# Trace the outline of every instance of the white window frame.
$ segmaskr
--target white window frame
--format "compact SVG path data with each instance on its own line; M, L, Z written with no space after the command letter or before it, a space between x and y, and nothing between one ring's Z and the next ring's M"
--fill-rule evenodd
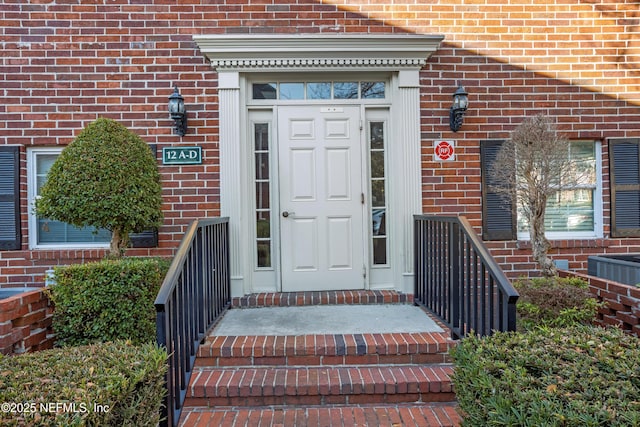
M548 240L567 240L586 239L603 238L603 203L602 196L603 192L602 171L602 145L600 141L594 141L594 146L596 169L596 184L593 195L594 199L593 203L594 217L594 229L591 231L567 231L559 232L547 231L545 234ZM517 240L530 241L529 231L523 232L517 231ZM578 139L574 142L580 142Z
M36 148L27 148L27 185L28 207L28 231L29 249L98 249L109 248L109 242L101 243L48 243L46 244L38 243L38 217L35 213L35 201L37 197L37 157L40 155L60 155L64 147L40 147Z

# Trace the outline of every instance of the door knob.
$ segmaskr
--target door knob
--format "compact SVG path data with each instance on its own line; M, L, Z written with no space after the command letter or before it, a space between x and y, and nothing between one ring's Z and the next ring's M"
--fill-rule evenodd
M290 216L291 215L295 214L295 212L283 211L282 214L283 217L286 218Z

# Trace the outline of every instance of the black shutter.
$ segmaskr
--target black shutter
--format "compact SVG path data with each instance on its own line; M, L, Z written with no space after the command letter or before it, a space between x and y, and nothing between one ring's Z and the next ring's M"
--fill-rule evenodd
M640 237L640 139L609 140L610 178L611 204L611 237Z
M157 228L145 230L139 233L131 233L129 236L130 246L134 248L152 248L158 246L158 232ZM157 158L157 144L150 144L148 145L151 150L153 154L154 158Z
M503 196L490 189L495 183L490 172L497 155L504 141L502 140L487 140L481 142L480 147L481 163L482 185L482 234L483 240L512 240L516 239L516 223L515 204L511 201L506 200Z
M19 250L21 245L20 203L19 151L19 147L15 146L0 146L0 250Z

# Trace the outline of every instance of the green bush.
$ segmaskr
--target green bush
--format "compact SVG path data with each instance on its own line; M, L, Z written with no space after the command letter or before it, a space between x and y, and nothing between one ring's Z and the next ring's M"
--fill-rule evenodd
M123 341L49 350L10 357L0 357L0 406L0 426L156 426L160 417L160 408L165 394L164 381L167 353L152 344L137 346Z
M518 325L519 330L529 330L538 326L563 327L579 324L591 324L595 318L599 304L589 291L588 283L579 278L544 278L522 279L513 283L520 295L517 305Z
M640 426L640 340L617 329L605 329L591 326L577 325L569 328L540 328L527 333L499 333L485 338L469 337L464 339L458 347L452 350L455 367L453 379L457 398L464 415L463 426L580 426Z
M136 344L155 340L156 332L154 301L168 269L169 261L155 258L125 258L118 260L104 260L99 262L55 268L56 285L50 287L50 297L54 304L53 328L56 335L56 346L78 345L122 339L127 339Z
M87 126L60 154L50 169L35 206L40 216L72 224L78 227L93 226L112 231L111 252L112 257L118 257L127 245L129 233L160 226L162 218L161 204L162 200L160 178L156 160L148 146L139 136L114 120L99 118Z

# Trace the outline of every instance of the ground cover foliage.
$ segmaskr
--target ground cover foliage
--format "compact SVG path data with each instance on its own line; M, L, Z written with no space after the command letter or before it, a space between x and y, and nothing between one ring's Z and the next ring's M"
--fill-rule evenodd
M453 378L456 395L463 413L463 426L530 426L577 427L600 426L640 426L640 339L615 328L602 328L591 324L600 304L590 295L586 282L575 278L518 279L514 284L521 296L517 304L518 332L498 332L482 339L472 334L451 351L455 366Z
M472 336L465 339L452 352L456 366L454 377L455 392L464 415L463 426L580 426L640 426L640 340L617 329L606 329L593 326L577 325L563 328L542 327L526 333L499 333L484 339Z
M0 426L157 426L160 416L160 406L165 393L164 378L166 371L166 352L151 343L137 346L125 341L113 342L48 350L16 356L0 356Z

